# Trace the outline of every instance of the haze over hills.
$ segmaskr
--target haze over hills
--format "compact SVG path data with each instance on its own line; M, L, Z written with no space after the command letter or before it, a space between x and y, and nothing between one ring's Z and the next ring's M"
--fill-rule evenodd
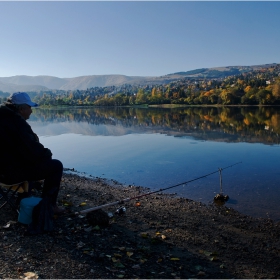
M124 84L138 84L146 80L146 77L134 77L122 75L99 75L83 76L71 78L61 78L50 76L33 76L17 75L19 76L5 77L0 77L0 90L4 92L29 91L48 90L48 89L61 90L84 90L88 88L95 87L104 87L113 85L118 86Z
M184 78L207 78L212 79L223 78L232 75L237 75L242 73L269 67L277 63L273 63L271 64L249 66L230 66L224 67L204 68L183 72L178 72L161 76L155 77L116 75L93 75L70 78L60 78L52 76L31 76L21 75L9 77L0 77L0 91L11 93L18 91L41 91L50 89L63 90L84 90L88 88L95 87L118 86L125 84L136 84L140 85L147 84L163 84Z
M48 90L48 88L40 85L36 85L28 84L30 85L18 84L8 83L2 82L2 81L0 77L0 91L11 93L19 91L33 91Z

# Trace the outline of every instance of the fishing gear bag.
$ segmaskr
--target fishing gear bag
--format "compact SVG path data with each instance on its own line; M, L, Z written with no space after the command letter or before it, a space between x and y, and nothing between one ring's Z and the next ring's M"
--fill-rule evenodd
M32 221L30 225L28 226L27 233L31 235L40 234L46 232L50 232L54 230L53 215L54 217L53 208L49 197L45 197L35 206L34 206L32 214Z

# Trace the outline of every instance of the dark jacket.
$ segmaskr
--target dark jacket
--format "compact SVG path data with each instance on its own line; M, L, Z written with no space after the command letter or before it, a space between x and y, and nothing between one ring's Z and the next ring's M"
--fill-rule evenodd
M17 113L8 106L2 104L0 107L0 174L6 178L10 178L15 175L20 171L20 173L28 166L29 168L43 161L52 157L51 151L39 143L37 135L32 130L29 124Z

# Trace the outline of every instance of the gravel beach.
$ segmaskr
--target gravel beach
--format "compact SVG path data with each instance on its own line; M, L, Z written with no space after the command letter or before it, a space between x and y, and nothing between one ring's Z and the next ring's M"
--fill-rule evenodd
M137 200L132 199L126 203L103 208L86 215L78 212L96 206L134 197L150 190L137 186L124 186L115 181L92 177L88 178L64 173L59 196L59 203L67 208L66 214L54 217L55 230L50 233L30 236L26 235L26 225L17 222L17 214L6 206L0 210L0 241L0 278L55 279L177 279L195 278L210 279L234 278L243 279L263 278L272 279L280 278L280 223L267 219L259 219L244 215L226 206L207 205L174 195L159 193L149 195ZM91 218L104 213L109 217L109 224L95 224ZM116 213L120 206L125 207L125 212L120 214Z

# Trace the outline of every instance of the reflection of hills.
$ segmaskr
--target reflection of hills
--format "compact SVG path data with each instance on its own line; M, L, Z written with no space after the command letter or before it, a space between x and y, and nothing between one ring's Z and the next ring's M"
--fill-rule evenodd
M143 133L143 131L137 131L137 129L128 129L120 125L105 125L103 124L97 125L84 122L80 123L70 122L67 122L60 123L50 123L42 125L37 123L30 122L35 131L40 135L55 135L72 133L76 134L96 136L100 135L107 136L119 136L134 133Z
M197 138L195 139L229 142L257 142L269 144L279 144L280 117L277 108L261 107L263 108L217 108L203 107L201 108L193 107L191 108L170 109L118 108L94 108L70 109L36 109L30 121L33 127L39 135L56 135L66 133L73 133L87 135L113 135L118 136L133 133L160 133L178 137L189 136Z

